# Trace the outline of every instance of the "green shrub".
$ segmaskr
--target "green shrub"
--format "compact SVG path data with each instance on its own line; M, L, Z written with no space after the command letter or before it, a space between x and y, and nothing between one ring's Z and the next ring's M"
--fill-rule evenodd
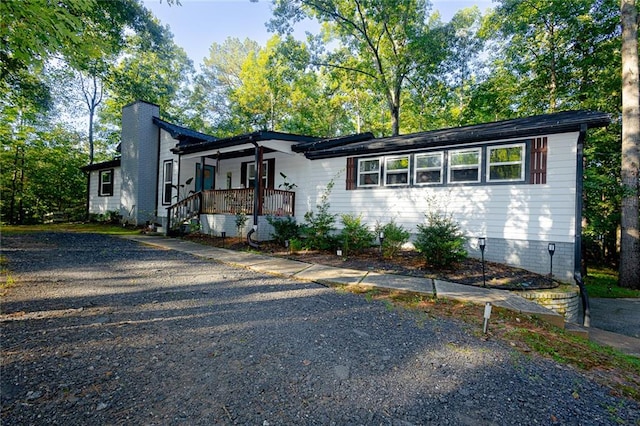
M415 243L415 247L424 257L428 265L438 268L450 267L454 263L464 260L468 255L464 247L466 239L461 232L459 226L451 217L441 216L435 213L427 214L427 225L418 224L418 232Z
M334 249L337 245L337 238L332 234L335 229L335 223L336 215L329 213L330 203L327 201L334 184L331 179L322 195L320 204L316 205L317 209L317 213L310 211L304 214L305 222L300 229L305 238L306 247L310 249L319 250L329 250Z
M382 232L384 235L382 246L382 253L385 258L394 258L402 248L403 245L409 241L410 235L409 231L405 230L402 225L397 225L393 219L392 221L384 225L376 225L376 231L378 235Z
M237 236L241 238L242 238L243 234L242 233L243 228L245 227L248 220L248 216L243 212L237 212L235 216L235 224L237 231Z
M300 231L299 226L296 222L295 218L289 216L285 217L280 217L268 216L266 219L269 224L274 228L274 232L271 235L274 241L279 244L284 245L286 240L291 241L298 238Z
M364 249L370 247L373 243L375 239L375 234L371 231L363 224L361 222L361 217L347 214L343 214L341 217L343 228L338 237L344 251L345 256L351 253L356 253L360 252Z

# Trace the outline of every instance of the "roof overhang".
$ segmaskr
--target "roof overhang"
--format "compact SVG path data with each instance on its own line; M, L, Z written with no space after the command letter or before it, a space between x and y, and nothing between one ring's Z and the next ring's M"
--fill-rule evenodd
M517 138L538 136L546 134L578 132L585 126L589 128L606 127L611 121L609 114L591 111L566 111L556 113L475 125L437 130L392 137L373 139L368 141L352 143L305 152L305 156L310 159L319 159L402 151L406 151L455 145L459 145Z
M88 171L101 170L113 168L121 166L121 160L118 156L118 158L112 160L99 163L92 164L81 167L81 170L86 172Z
M244 153L257 147L263 147L270 152L279 152L293 155L292 147L301 143L312 142L320 139L313 137L286 133L262 131L252 133L240 135L213 141L205 141L197 143L184 144L180 143L172 149L173 153L188 158L207 156L215 157L222 155L228 158L244 155Z

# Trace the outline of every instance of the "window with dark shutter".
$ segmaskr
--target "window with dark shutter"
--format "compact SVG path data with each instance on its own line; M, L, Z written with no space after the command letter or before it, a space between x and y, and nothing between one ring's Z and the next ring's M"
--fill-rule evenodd
M346 190L352 190L356 189L356 165L357 163L354 157L347 158L346 173Z
M547 137L542 137L540 138L535 138L531 143L530 177L530 184L546 184L547 172Z

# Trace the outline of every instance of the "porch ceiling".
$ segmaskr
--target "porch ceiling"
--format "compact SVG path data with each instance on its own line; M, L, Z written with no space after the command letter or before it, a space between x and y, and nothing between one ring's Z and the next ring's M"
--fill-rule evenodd
M318 140L318 138L293 134L267 131L261 131L248 134L240 135L228 138L198 143L184 144L179 144L171 150L173 153L181 155L185 158L189 158L205 156L216 156L220 154L236 153L251 150L257 145L275 151L292 154L292 146L300 143L304 143Z
M243 157L253 155L255 146L252 142L216 149L205 150L182 155L183 158L195 158L204 157L225 159ZM277 140L267 140L265 141L255 142L260 146L264 147L264 153L279 152L289 155L295 155L291 148L296 142Z

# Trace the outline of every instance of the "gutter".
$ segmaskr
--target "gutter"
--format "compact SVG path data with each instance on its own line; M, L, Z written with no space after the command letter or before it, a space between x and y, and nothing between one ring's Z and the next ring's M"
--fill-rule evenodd
M584 147L584 142L586 138L587 124L581 124L580 131L577 143L576 165L575 224L574 235L574 279L579 287L581 297L584 316L583 317L583 327L590 327L590 310L587 290L582 277L582 219L583 197L584 159L583 155Z
M258 223L258 213L260 190L262 179L261 173L262 167L260 163L260 145L255 141L253 136L250 136L248 141L254 145L255 166L254 189L253 221L252 229L247 234L247 242L251 248L258 248L259 244L250 237L257 231Z

